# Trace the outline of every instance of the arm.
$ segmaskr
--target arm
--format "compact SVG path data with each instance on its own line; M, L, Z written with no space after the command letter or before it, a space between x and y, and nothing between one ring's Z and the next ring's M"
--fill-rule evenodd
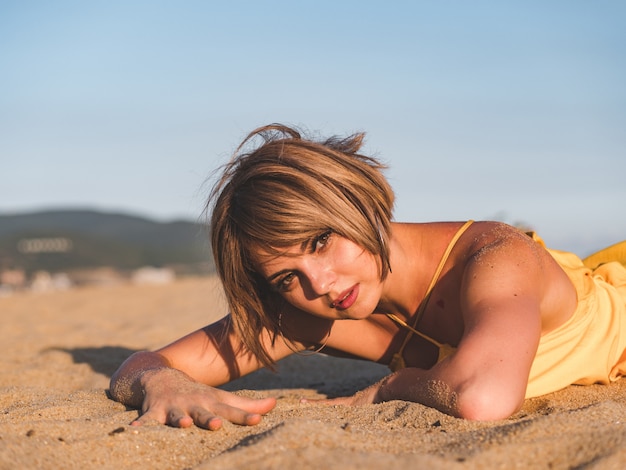
M153 421L180 427L187 427L193 424L209 429L216 429L221 427L221 417L237 424L251 425L259 422L262 414L269 412L275 405L275 398L252 400L213 387L219 385L259 368L259 364L248 355L241 352L227 317L207 327L190 334L155 352L138 352L129 357L112 376L110 390L112 398L129 406L142 408L142 414L133 424L138 425ZM275 351L279 356L282 351Z
M428 370L407 368L387 377L373 388L372 402L379 402L397 399L418 402L455 416L468 419L483 420L503 419L515 413L523 403L530 369L538 344L541 330L538 304L530 302L524 305L504 304L499 308L494 304L488 304L469 315L470 322L455 354Z
M378 402L397 399L418 402L458 417L483 420L506 418L517 411L523 403L529 374L541 333L542 321L541 312L545 305L545 293L553 281L549 274L547 254L522 235L512 232L490 242L463 261L464 265L463 276L458 285L463 334L455 353L429 370L409 368L397 372L352 397L340 399L334 403L356 404Z

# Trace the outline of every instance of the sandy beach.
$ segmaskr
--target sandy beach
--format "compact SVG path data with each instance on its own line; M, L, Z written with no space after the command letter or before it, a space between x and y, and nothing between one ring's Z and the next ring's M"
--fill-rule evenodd
M43 469L129 468L172 469L356 469L407 468L462 469L469 468L626 469L626 380L610 386L571 387L557 393L527 401L523 409L509 420L479 423L456 419L418 404L398 401L353 408L300 404L300 397L344 396L368 385L388 373L385 366L324 356L292 357L280 362L278 375L264 369L227 386L249 396L278 396L278 406L256 427L243 427L226 423L222 429L212 432L196 428L176 429L164 426L129 427L137 412L107 398L110 374L134 351L159 347L224 315L225 308L218 282L211 278L190 278L163 285L124 285L43 293L20 293L0 298L1 339L0 374L0 468Z

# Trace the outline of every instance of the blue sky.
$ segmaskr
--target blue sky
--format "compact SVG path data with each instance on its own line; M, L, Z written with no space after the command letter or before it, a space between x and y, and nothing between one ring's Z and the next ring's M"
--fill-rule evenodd
M366 150L391 166L387 173L397 193L396 219L404 221L495 219L530 224L553 246L583 254L626 237L626 13L626 2L618 1L279 1L0 1L0 214L65 206L120 211L168 220L179 217L194 219L202 212L210 172L226 160L243 136L257 126L272 122L293 124L324 135L367 131Z

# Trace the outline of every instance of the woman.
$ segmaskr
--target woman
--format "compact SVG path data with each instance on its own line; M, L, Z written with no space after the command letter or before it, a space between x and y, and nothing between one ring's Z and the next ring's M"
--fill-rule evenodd
M223 419L246 425L256 424L275 406L274 398L250 399L214 388L296 352L312 349L333 355L361 358L389 365L395 372L354 396L323 401L327 403L354 405L398 399L422 403L458 417L482 420L506 418L518 410L526 397L548 393L574 383L608 383L626 372L626 270L620 263L607 262L593 272L572 254L547 250L538 238L501 223L487 222L405 224L392 222L393 194L376 160L359 154L363 134L320 142L303 139L296 130L275 124L254 131L241 144L210 197L212 249L230 308L230 315L155 352L136 352L111 378L111 394L116 400L143 410L135 425L153 421L184 427L194 424L209 429L219 429ZM624 242L599 256L611 256L625 247ZM259 137L260 144L245 151Z

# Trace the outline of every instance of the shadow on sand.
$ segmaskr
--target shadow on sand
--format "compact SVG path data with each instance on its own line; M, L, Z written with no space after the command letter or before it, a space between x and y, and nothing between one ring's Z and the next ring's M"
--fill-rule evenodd
M94 372L103 374L109 377L115 372L125 359L138 350L128 348L120 346L103 346L101 347L69 348L53 347L47 348L41 352L56 351L64 352L71 355L75 364L88 364Z

